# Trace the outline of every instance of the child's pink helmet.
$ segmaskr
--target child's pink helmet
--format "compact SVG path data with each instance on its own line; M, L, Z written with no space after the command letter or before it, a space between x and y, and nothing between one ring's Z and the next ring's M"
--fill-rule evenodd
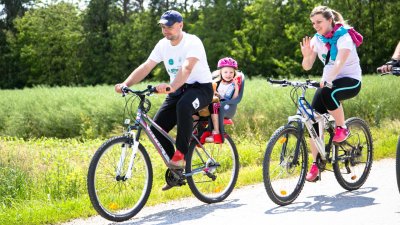
M231 67L235 69L238 69L238 66L237 61L232 58L228 57L227 57L220 59L218 62L217 66L219 69L225 67Z

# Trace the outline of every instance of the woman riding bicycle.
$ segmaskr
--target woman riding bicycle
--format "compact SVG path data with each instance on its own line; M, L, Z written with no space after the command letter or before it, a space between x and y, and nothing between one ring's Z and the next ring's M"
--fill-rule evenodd
M349 135L349 131L346 126L343 107L341 101L355 97L359 92L361 88L361 72L360 61L356 49L362 42L362 36L346 24L341 14L326 6L317 6L312 11L310 15L310 19L314 28L317 32L312 38L305 36L300 44L303 57L302 66L305 70L311 70L317 56L321 60L324 65L323 74L320 85L315 94L312 102L312 106L318 113L325 113L329 112L335 119L336 123L335 134L333 138L333 142L338 143L345 141ZM313 164L309 172L306 177L307 181L316 181L319 173L318 167L316 163L318 152L314 142L310 139L310 144L313 160ZM317 123L314 126L318 132Z

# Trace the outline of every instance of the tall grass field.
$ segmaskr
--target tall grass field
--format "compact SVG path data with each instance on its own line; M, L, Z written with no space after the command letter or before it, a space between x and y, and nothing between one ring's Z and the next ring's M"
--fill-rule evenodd
M62 87L54 88L42 87L20 90L0 90L0 224L54 224L64 222L75 218L96 215L90 203L86 189L86 178L88 166L92 156L97 149L106 139L114 135L121 135L124 118L125 99L114 92L113 86L98 86L94 87ZM296 110L289 96L291 89L270 85L264 78L246 79L244 97L233 120L235 124L227 128L238 148L241 166L237 187L262 181L262 162L267 142L273 131L286 122L289 115L293 115ZM374 160L381 158L394 157L397 138L400 133L400 80L395 77L364 76L362 90L357 97L344 102L345 113L347 117L357 116L366 120L370 126L374 142ZM143 142L150 155L154 169L154 184L147 206L183 197L192 196L188 186L172 189L166 192L160 191L164 181L165 167L159 155L147 140L143 138ZM154 115L165 96L155 95L150 98L153 105L149 115ZM315 90L309 89L308 96L310 101ZM146 84L133 87L138 89L146 87Z

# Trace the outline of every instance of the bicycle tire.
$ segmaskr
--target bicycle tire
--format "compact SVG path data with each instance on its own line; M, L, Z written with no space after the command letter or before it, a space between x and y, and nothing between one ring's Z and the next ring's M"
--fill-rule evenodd
M304 186L308 163L308 154L305 141L299 131L299 129L291 125L287 125L279 128L275 131L268 142L263 161L263 180L266 191L270 199L275 203L282 206L290 204L298 197ZM294 155L295 151L299 151L297 164L293 164L292 160ZM301 138L299 147L296 148L299 138Z
M127 220L133 217L143 208L147 201L150 194L153 180L153 174L151 162L148 154L143 146L139 144L132 170L132 177L127 179L122 178L126 175L126 169L129 163L131 154L129 154L130 148L133 141L130 137L124 136L118 136L108 140L97 150L92 159L88 170L87 183L88 193L92 204L95 210L104 218L112 221L119 222ZM116 176L117 166L118 162L122 162L123 167L120 178ZM122 158L121 150L124 146L128 153Z
M373 142L370 130L366 122L359 118L353 117L346 120L346 127L350 130L350 134L344 144L336 145L334 149L335 149L337 160L333 164L333 168L336 180L345 189L350 191L358 189L364 184L368 177L372 166L373 156ZM365 163L365 166L361 165ZM366 149L366 151L362 150Z
M225 134L225 139L223 144L218 144L208 143L204 146L216 162L221 164L209 174L216 176L215 180L209 177L205 171L206 165L209 161L207 157L202 149L197 149L196 141L191 143L187 157L186 172L187 174L200 168L204 171L187 177L187 181L190 188L195 197L201 201L207 203L213 203L220 202L227 198L233 190L238 178L239 168L239 160L236 146L231 138L228 134Z
M397 184L399 192L400 194L400 136L399 136L397 145L396 156L396 172Z

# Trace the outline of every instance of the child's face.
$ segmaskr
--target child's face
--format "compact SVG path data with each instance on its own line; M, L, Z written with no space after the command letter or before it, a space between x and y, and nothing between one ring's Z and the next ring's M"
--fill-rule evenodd
M221 74L222 78L226 81L230 81L234 78L235 74L235 69L230 67L225 67L221 68Z

